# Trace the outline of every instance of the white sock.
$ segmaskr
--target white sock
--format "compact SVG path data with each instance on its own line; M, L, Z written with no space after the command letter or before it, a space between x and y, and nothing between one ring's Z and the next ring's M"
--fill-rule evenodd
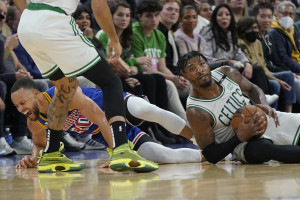
M159 163L186 163L191 162L189 163L201 162L201 152L198 150L187 148L172 149L168 147L166 147L157 143L151 142L146 142L141 145L137 151L139 155L151 161L153 161Z
M171 112L164 110L160 108L155 105L151 104L145 100L139 97L134 96L130 96L127 102L127 107L130 114L137 118L145 120L145 121L154 122L158 123L170 132L179 135L181 131L182 131L186 124L186 122L181 118L175 114Z

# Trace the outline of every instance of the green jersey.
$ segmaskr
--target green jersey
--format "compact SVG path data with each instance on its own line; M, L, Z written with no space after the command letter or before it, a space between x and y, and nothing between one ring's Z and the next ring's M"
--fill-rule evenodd
M156 59L156 65L160 58L165 58L166 56L166 41L165 37L162 32L161 32L157 29L153 30L150 37L148 37L144 34L141 26L139 22L135 22L133 25L133 37L134 39L132 43L132 51L134 55L134 57L145 57L143 56L154 58ZM141 68L138 69L141 70Z

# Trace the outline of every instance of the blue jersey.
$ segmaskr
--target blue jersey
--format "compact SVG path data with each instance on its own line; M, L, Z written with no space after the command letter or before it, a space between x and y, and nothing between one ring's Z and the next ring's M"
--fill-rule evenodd
M69 133L74 136L84 135L88 134L92 134L94 139L99 142L107 146L107 144L102 135L98 126L90 121L80 113L80 111L76 109L69 109L68 114L63 130ZM86 88L80 86L82 90L83 94L84 94L91 99L103 110L103 92L95 88ZM141 131L138 127L133 126L127 123L126 128L127 139L135 143L139 137L145 133ZM42 93L50 103L56 91L55 87L53 87ZM40 114L36 122L43 127L47 128L47 118ZM123 93L124 99L132 94L127 93Z

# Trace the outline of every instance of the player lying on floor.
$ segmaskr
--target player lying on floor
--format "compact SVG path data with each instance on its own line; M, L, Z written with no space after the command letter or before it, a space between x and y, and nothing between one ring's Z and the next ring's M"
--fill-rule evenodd
M176 115L168 111L163 110L143 99L143 98L124 93L124 95L128 116L126 130L128 140L133 143L133 148L138 154L151 161L162 163L174 163L199 162L203 159L200 151L188 148L172 149L159 144L153 139L137 127L129 124L135 124L145 120L159 123L161 125L169 131L175 134L190 135L190 128L187 127L185 121ZM55 86L42 93L37 90L33 81L29 79L20 79L14 85L11 95L12 100L18 111L27 116L27 125L32 134L34 145L32 152L32 156L25 156L22 160L18 161L17 168L37 167L37 164L39 151L44 149L46 145L46 136L45 132L46 128L47 118L46 114L51 100L55 92ZM100 116L105 116L102 110L103 106L102 91L94 88L89 88L79 87L76 92L74 97L71 103L67 119L65 123L64 130L73 135L92 134L95 140L107 146L112 147L112 136L108 134L103 135L100 131L101 125L101 120L105 123L105 119L97 119ZM93 102L98 105L96 110L90 110L86 113L86 108ZM84 112L80 112L83 108Z
M264 94L260 88L250 82L245 78L235 69L228 67L222 67L215 70L211 71L208 65L206 58L198 52L192 51L181 57L178 62L178 69L183 76L191 82L193 88L187 101L187 117L190 124L199 147L203 150L202 153L206 160L212 163L216 163L222 159L228 154L233 152L235 156L238 160L250 163L260 163L272 160L288 163L300 163L299 131L300 125L300 114L279 112L273 109L268 105ZM242 94L246 95L251 101L264 110L265 114L269 114L267 128L262 138L256 139L251 139L255 136L261 134L261 128L265 125L263 121L251 119L249 123L244 123L240 124L236 135L232 129L231 122L233 114L241 107L247 104L247 100Z

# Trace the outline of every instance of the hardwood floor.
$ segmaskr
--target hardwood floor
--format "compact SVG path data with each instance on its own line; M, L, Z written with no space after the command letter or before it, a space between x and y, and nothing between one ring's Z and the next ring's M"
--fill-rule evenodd
M282 164L275 162L258 165L247 165L229 161L225 162L221 162L216 165L212 165L208 163L198 163L176 164L161 165L157 171L150 173L138 173L126 172L122 173L114 172L109 169L98 169L97 166L107 161L106 154L100 156L92 152L94 156L88 158L79 154L74 156L80 159L85 159L87 166L84 170L70 173L62 172L50 174L39 173L34 169L23 169L17 170L11 163L15 164L16 159L7 164L3 164L4 158L0 158L0 164L2 161L2 167L0 167L0 200L46 200L59 199L57 200L80 199L84 200L91 199L120 199L124 200L137 199L206 199L210 200L243 199L278 199L282 200L289 199L300 199L300 164Z

